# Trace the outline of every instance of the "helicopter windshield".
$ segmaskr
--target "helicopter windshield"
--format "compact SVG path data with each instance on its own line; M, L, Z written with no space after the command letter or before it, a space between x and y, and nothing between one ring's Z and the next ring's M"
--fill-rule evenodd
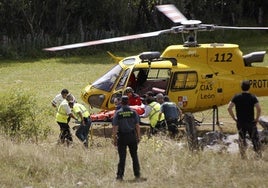
M116 87L116 90L118 90L122 88L123 88L124 85L130 73L130 69L127 69L123 74L118 83Z
M120 65L116 65L109 71L93 83L92 86L98 89L103 90L108 92L111 91L118 77L118 76L122 70L122 67Z

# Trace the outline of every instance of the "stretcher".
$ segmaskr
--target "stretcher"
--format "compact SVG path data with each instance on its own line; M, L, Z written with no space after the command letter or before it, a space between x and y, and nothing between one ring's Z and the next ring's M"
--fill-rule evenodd
M90 120L91 118L92 123L95 122L99 123L103 122L105 123L112 122L113 117L115 112L115 110L109 110L111 111L104 110L106 111L100 111L99 113L93 114L90 115ZM143 108L140 106L134 105L136 106L131 106L129 107L134 110L139 114L137 115L142 115L144 112L144 108Z

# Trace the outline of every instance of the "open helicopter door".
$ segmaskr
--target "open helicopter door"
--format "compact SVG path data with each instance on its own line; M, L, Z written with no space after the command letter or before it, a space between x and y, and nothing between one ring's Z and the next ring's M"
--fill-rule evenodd
M137 69L138 74L137 75L137 83L136 92L141 96L145 94L149 91L153 92L155 94L160 93L167 94L168 89L168 85L170 76L169 75L170 69L168 68L160 68L156 66L155 67L149 68L148 67L146 68Z
M123 95L124 89L128 86L128 82L130 82L132 70L133 69L129 68L125 70L120 74L122 75L119 75L117 83L112 91L107 104L108 109L112 109L115 108L115 98L119 98Z

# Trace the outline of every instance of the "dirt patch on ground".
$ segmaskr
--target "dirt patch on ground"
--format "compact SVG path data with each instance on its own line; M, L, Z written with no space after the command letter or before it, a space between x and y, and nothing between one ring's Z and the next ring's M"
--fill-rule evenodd
M229 153L237 153L239 152L238 141L237 143L238 138L238 134L233 131L227 132L229 131L225 132L221 129L219 132L218 130L214 131L211 130L211 126L208 126L210 127L198 129L198 142L202 150L212 150L217 152L224 151L228 152ZM112 135L112 125L108 122L101 122L99 123L95 122L92 124L91 131L91 139L94 139L94 137L108 138L110 139ZM148 126L143 126L145 125L141 126L141 134L142 136L146 135L146 136L150 135L150 127ZM179 138L175 138L180 142L182 138L186 136L184 127L180 127L182 128L179 128ZM248 141L249 148L253 146L250 140L246 140ZM263 134L261 130L260 131L260 136ZM267 136L268 138L268 134L267 132ZM153 135L156 136L158 135Z

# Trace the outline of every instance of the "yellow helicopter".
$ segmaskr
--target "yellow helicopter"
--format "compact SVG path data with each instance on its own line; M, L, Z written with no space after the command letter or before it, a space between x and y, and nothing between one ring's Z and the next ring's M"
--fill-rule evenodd
M213 109L213 124L218 123L218 107L227 104L235 93L240 92L240 84L242 80L250 80L251 84L251 92L259 96L268 96L268 67L260 66L256 66L255 63L263 62L266 51L253 52L245 55L240 51L238 44L212 43L198 44L197 39L197 32L202 31L212 31L218 29L252 29L268 30L268 27L240 27L220 26L209 24L203 24L198 20L187 20L183 14L173 5L160 5L156 8L164 14L175 23L180 23L180 25L169 29L146 33L106 39L61 46L56 47L46 48L47 51L52 51L63 50L107 43L123 41L149 37L154 37L166 33L182 33L184 44L168 46L162 53L153 51L140 53L139 55L124 58L115 56L110 54L118 63L105 74L94 82L83 89L81 96L84 102L95 108L110 110L115 108L114 102L114 98L121 95L127 86L131 86L137 94L142 95L149 91L156 93L160 92L168 95L171 100L179 105L183 112L197 112L209 109ZM187 39L184 35L188 35Z
M123 58L110 55L119 62L116 66L90 85L86 86L82 92L82 97L83 101L94 107L102 109L114 109L113 98L128 86L132 76L135 76L135 84L133 88L137 94L143 94L148 91L161 92L166 94L186 112L197 112L226 104L230 99L233 94L240 91L240 82L245 79L250 80L252 86L250 91L259 96L266 96L268 93L268 67L254 66L255 62L262 62L266 52L264 51L255 52L245 55L240 50L238 45L234 44L211 43L205 44L197 44L197 31L212 31L216 29L263 29L268 30L268 27L234 27L203 24L198 20L188 20L172 5L160 5L156 7L170 18L175 23L181 23L181 25L170 29L141 34L113 38L48 48L43 49L47 51L54 51L122 41L155 36L165 33L176 33L189 34L188 38L183 45L172 45L167 47L162 54L159 52L145 52L135 56Z

